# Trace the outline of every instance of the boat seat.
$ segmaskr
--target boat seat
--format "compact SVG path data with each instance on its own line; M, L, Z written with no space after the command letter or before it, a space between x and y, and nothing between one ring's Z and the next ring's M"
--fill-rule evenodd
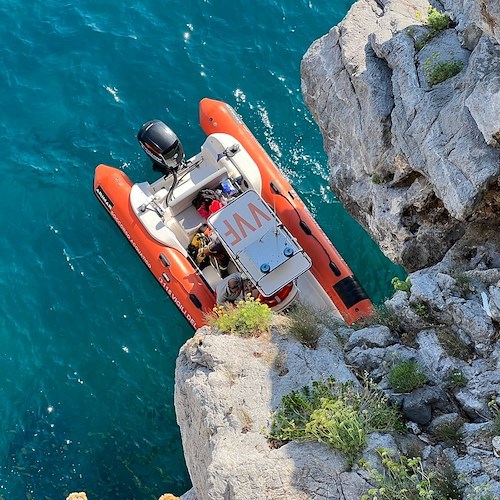
M216 270L213 266L209 265L202 270L202 274L212 289L214 290L218 284L223 279ZM234 264L230 261L228 268L228 275L234 273L239 271Z
M187 248L191 240L190 236L186 235L182 227L179 223L174 217L165 222L165 226L171 230L175 235L177 239L183 248Z
M194 206L191 203L189 206L175 217L175 219L177 222L190 238L192 237L201 224L206 223L206 221L198 212Z
M221 280L222 279L216 270L210 265L203 269L202 273L207 282L214 291L217 285Z

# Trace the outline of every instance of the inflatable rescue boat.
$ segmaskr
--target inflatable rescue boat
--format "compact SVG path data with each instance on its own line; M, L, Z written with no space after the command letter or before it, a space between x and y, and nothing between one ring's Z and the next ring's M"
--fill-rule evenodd
M216 304L216 287L227 273L241 272L258 291L260 300L277 311L287 308L296 300L312 304L319 310L327 308L350 324L373 313L373 305L345 262L321 229L297 194L231 106L221 101L203 99L200 103L200 124L207 136L199 153L187 160L181 143L172 130L159 120L153 120L143 125L138 135L140 145L153 162L153 169L163 175L154 182L133 183L123 171L103 164L96 167L94 182L95 195L124 234L134 249L187 320L196 329L206 324L206 316ZM192 252L194 237L202 230L221 245L228 262L222 270L216 258L201 264ZM201 210L199 193L211 193L217 202L214 210Z

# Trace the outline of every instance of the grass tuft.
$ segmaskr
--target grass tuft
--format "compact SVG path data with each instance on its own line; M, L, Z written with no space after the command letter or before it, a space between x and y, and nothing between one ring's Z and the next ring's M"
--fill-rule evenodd
M424 385L428 380L427 374L423 373L417 363L413 361L402 361L392 367L389 372L388 380L391 387L395 390L402 393L408 393Z
M463 373L460 369L454 369L448 374L447 381L447 387L450 389L461 388L466 386L468 381L467 377Z
M299 341L305 346L311 349L315 349L322 332L320 324L318 320L319 316L318 311L311 306L301 302L297 302L290 310L288 314L291 321L288 329L292 336Z

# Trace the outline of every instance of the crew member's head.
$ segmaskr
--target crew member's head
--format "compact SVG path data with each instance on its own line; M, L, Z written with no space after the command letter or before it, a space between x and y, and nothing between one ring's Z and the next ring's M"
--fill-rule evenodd
M242 280L240 276L233 276L235 277L231 277L228 281L228 288L230 293L233 294L237 294L242 292L243 286Z

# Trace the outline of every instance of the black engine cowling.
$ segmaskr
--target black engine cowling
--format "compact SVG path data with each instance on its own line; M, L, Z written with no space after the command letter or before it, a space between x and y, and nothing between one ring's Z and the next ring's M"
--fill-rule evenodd
M151 159L153 163L153 169L167 175L178 170L184 162L185 155L183 147L175 133L164 123L159 120L152 120L145 123L138 132L137 138L142 148Z

